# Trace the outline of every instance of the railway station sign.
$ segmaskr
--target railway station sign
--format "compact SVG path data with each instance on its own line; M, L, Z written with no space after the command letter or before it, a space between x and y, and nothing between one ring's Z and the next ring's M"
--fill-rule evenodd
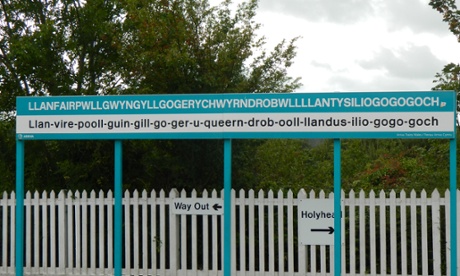
M454 93L435 91L419 91L415 92L292 93L193 94L161 95L80 96L17 97L17 136L18 140L81 139L169 139L296 138L434 138L450 139L454 138L456 98Z

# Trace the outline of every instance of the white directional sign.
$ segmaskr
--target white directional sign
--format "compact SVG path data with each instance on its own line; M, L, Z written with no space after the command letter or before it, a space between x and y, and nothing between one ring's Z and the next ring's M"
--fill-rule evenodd
M223 200L218 198L214 198L210 199L202 198L198 199L192 198L177 198L172 201L171 210L173 214L198 215L223 215Z
M304 245L334 245L334 203L333 199L304 199L299 201L298 210L298 233L299 242Z

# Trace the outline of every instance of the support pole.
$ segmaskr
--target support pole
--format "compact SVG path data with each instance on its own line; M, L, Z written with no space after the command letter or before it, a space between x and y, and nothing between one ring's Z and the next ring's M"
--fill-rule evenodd
M334 139L334 276L341 276L341 214L341 139Z
M224 142L224 242L223 275L226 276L231 276L231 240L232 236L231 219L231 186L232 156L232 143L231 139L225 139Z
M451 251L451 261L450 259L451 267L451 276L456 276L458 268L457 267L457 179L456 181L457 176L456 172L457 166L457 145L456 134L455 138L450 140L450 221L451 221L450 225L451 245L450 243Z
M16 231L15 235L16 257L16 276L22 276L23 272L24 248L24 141L16 140Z
M114 276L122 276L122 231L123 233L122 224L122 195L123 191L122 184L122 141L116 139L114 146Z

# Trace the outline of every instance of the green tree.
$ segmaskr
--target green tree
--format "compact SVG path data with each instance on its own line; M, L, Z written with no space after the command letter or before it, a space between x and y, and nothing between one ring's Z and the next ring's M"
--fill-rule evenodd
M306 140L280 139L268 140L258 147L255 157L255 170L257 173L257 184L256 188L265 190L272 189L276 190L283 189L291 189L295 191L302 187L307 187L308 179L312 174L311 167L312 161L309 154L308 148L310 148Z
M119 55L113 40L120 36L121 23L116 21L121 12L113 2L96 0L86 1L26 1L2 0L0 4L0 105L3 118L0 122L4 131L0 140L1 145L9 155L0 160L1 167L14 168L14 120L15 100L16 96L31 96L101 94L109 93L118 85L115 79L120 74L113 68ZM69 146L67 142L36 142L26 144L26 189L61 188L75 187L84 177L79 171L85 171L87 176L93 171L102 175L101 167L93 167L88 171L88 164L84 163L85 158L105 155L104 151L100 152L99 142L78 142L78 149ZM2 189L11 189L14 183L9 179L2 185ZM3 171L3 175L14 175L14 171ZM95 173L86 179L98 178ZM69 178L69 175L80 177Z
M286 70L292 63L295 56L295 38L288 42L282 41L269 53L264 48L265 38L260 38L255 35L260 26L254 20L258 1L250 1L239 5L236 11L232 11L230 1L225 1L216 7L211 7L207 1L157 1L129 0L122 3L126 13L124 28L122 68L127 89L123 93L175 94L180 93L226 93L249 92L285 92L292 91L299 87L299 80L289 77ZM138 179L141 183L131 183L132 188L140 186L147 188L160 187L164 182L171 187L182 188L221 188L223 176L223 142L218 140L174 140L170 141L141 141L137 142L155 150L139 152L138 159L132 159L128 166L148 172L153 180ZM233 152L234 158L240 164L250 163L252 156L247 154L253 141L239 141ZM235 166L235 187L242 185L250 185L245 177L251 177L244 166Z
M125 74L124 82L129 86L128 93L162 93L166 94L185 93L219 93L242 92L290 92L299 87L299 79L291 79L285 69L290 66L296 53L294 44L296 37L289 42L282 41L269 54L263 49L265 39L255 35L260 26L254 20L258 1L253 0L240 4L234 14L230 7L231 1L227 0L217 7L211 7L207 1L176 0L171 1L126 0L123 5L127 16L124 22L123 59Z
M2 176L0 179L0 190L5 191L5 190L10 191L14 189L15 177L15 155L16 153L14 145L15 145L15 138L14 133L15 129L15 125L13 120L9 120L5 118L0 124L0 138L1 136L0 145L0 171L2 172Z
M366 191L383 189L408 190L414 189L418 191L423 190L444 189L448 187L449 183L449 142L445 140L420 140L382 139L377 140L345 140L343 148L343 187L347 190L351 189L358 190L363 189Z
M331 139L317 141L305 139L274 139L272 140L263 140L254 153L254 160L248 167L254 176L254 181L255 185L251 188L263 189L265 190L272 189L276 191L280 189L297 191L302 188L308 190L320 190L333 191L333 145Z
M14 111L14 97L19 96L66 95L98 94L110 92L117 83L115 79L119 74L113 66L119 56L115 41L120 35L121 23L116 20L120 15L121 11L112 1L93 0L84 2L80 1L12 1L5 0L1 2L1 9L0 48L1 52L0 75L0 84L2 103L2 110Z
M348 191L352 189L356 191L362 190L409 190L414 189L418 191L424 189L429 191L435 189L443 190L449 187L449 142L442 139L421 140L409 139L343 139L341 143L341 167L342 189ZM267 189L290 189L297 191L302 188L308 190L324 190L328 192L334 191L333 176L334 172L333 159L333 139L328 139L313 145L310 140L286 140L267 140L257 148L252 169L256 178L256 188Z
M164 0L160 1L132 0L105 1L101 0L61 0L51 1L1 0L0 5L0 105L3 116L0 143L5 153L14 153L14 120L15 98L19 96L137 94L219 93L256 92L286 92L295 90L300 86L299 79L291 77L286 73L296 54L295 42L297 38L281 42L269 52L265 48L265 38L257 35L259 25L254 21L258 2L253 0L240 4L236 10L232 10L230 0L213 7L205 0ZM124 178L126 188L143 188L222 187L222 141L206 140L170 141L130 141L125 143ZM108 141L35 141L26 146L27 188L107 189L112 187L112 167L113 144ZM242 141L234 151L234 158L250 164L247 146ZM10 170L3 175L15 175L10 164L15 156L5 157L0 162L0 168ZM247 173L237 173L241 182ZM2 188L10 190L11 182Z
M450 31L456 36L458 42L460 42L460 12L456 5L455 0L431 0L429 3L430 6L437 11L443 16L443 21L447 23ZM436 84L433 88L433 90L453 90L457 92L457 97L457 101L460 102L460 95L458 92L460 92L460 64L450 63L445 65L442 71L438 73L436 73L434 83ZM460 111L460 105L457 105L457 111ZM460 125L458 118L457 120L457 125Z

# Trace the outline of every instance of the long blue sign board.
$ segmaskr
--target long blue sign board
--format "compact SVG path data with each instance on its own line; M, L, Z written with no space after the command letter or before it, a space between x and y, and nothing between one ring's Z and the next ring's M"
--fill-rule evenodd
M455 134L456 95L454 91L418 91L412 92L294 93L197 94L94 96L17 97L17 138L21 140L85 139L202 139L261 138L436 138L451 139Z

